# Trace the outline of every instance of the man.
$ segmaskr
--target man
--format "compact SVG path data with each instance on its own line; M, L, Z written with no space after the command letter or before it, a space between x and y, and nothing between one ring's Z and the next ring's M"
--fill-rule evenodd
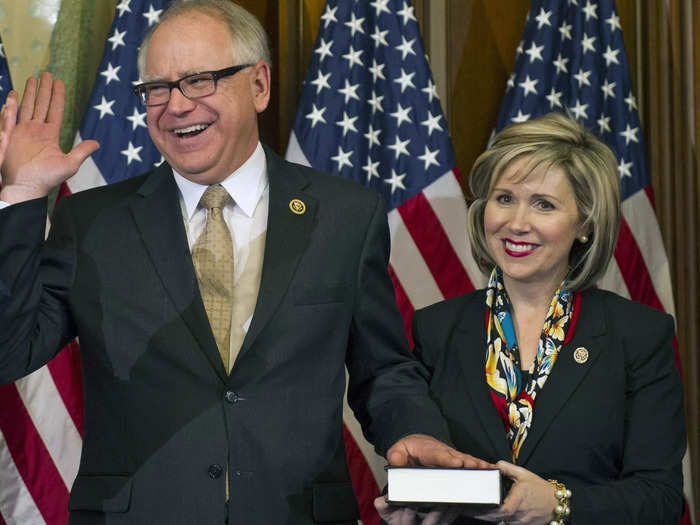
M288 163L260 145L256 115L266 108L270 95L270 69L265 35L255 17L227 0L194 0L175 3L144 41L139 62L144 83L135 89L146 106L149 133L167 162L146 175L65 198L58 207L48 241L42 241L48 191L72 175L98 144L87 140L65 156L57 146L64 94L63 84L45 73L40 84L29 79L14 128L16 94L11 95L3 114L0 150L9 135L9 147L3 164L0 219L0 383L9 382L42 366L72 337L80 337L84 372L85 430L80 468L70 496L71 524L314 523L352 523L358 515L345 460L341 410L346 366L349 376L348 399L369 440L395 464L483 465L435 440L448 438L441 416L427 394L424 372L409 356L387 271L388 245L386 215L379 196L355 184Z

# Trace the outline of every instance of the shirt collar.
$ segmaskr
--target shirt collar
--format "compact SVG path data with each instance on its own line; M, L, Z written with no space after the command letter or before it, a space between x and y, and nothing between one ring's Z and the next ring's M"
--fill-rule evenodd
M235 171L220 183L227 191L235 203L248 217L252 217L258 202L267 184L266 156L259 141L252 155ZM187 220L191 219L205 190L208 186L191 181L180 174L173 169L174 178L183 200Z

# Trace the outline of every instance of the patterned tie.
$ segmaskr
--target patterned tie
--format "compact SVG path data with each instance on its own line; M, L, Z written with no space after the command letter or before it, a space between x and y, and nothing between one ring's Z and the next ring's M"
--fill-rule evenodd
M233 291L233 245L230 232L223 218L222 209L232 198L222 186L208 186L200 200L200 205L207 209L207 221L203 232L193 246L192 255L201 293L205 308L226 372L229 373L229 353Z

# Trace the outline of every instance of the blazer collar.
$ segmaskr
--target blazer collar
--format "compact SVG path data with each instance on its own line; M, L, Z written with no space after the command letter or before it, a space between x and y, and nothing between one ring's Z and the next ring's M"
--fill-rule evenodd
M494 458L510 459L511 453L502 420L492 401L485 378L485 352L486 332L484 320L485 312L485 296L483 292L474 295L474 299L467 302L461 316L461 320L451 341L449 351L459 355L466 380L466 387L478 421L481 425L480 435L489 442Z
M561 348L551 374L543 388L536 397L532 423L519 454L518 463L525 464L552 423L598 358L602 347L599 340L606 332L605 316L596 293L584 292L582 297L579 317L573 338ZM579 348L586 348L589 357L581 364L574 359L574 352Z
M163 163L148 176L137 192L138 198L131 203L131 210L136 224L151 259L163 283L177 310L221 379L225 381L226 375L208 320L201 297L187 241L177 187L174 181L171 168L167 163Z
M287 292L301 257L306 249L314 227L318 206L317 200L307 192L312 183L303 169L285 161L264 146L267 160L269 183L269 210L261 282L256 305L250 326L239 354L239 359L245 356L253 345L256 339L269 322ZM293 211L292 203L303 204L304 209Z

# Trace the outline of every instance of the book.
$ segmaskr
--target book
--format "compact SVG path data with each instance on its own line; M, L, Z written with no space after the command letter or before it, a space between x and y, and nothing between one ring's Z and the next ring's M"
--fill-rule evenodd
M388 504L407 506L427 507L446 504L451 505L455 504L473 507L477 510L487 510L501 505L512 483L509 479L501 475L499 469L477 469L421 467L388 467L386 469L388 478L387 493Z

